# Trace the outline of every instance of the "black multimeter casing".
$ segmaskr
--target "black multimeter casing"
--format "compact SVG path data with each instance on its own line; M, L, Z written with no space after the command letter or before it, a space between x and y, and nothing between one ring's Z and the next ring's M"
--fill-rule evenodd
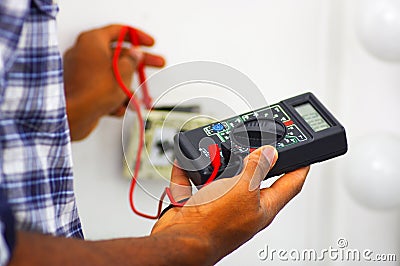
M277 176L314 163L324 161L345 154L347 150L347 143L345 129L333 115L322 104L312 93L306 93L266 107L188 131L179 133L175 137L175 155L179 166L185 170L194 184L199 187L207 181L213 170L207 148L213 142L218 144L221 150L221 166L216 179L235 176L242 170L243 160L252 150L267 144L275 146L279 155L275 166L271 169L266 178ZM240 140L247 129L249 133L247 145ZM257 134L257 127L266 134ZM258 137L264 140L258 143ZM272 139L271 134L275 134Z

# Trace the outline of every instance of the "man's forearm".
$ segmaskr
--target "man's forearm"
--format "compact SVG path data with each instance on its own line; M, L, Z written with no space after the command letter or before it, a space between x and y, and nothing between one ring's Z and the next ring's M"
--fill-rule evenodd
M203 265L212 264L215 259L208 257L209 251L206 242L193 235L188 236L178 232L174 233L173 232L159 233L146 237L136 238L129 238L99 241L86 241L74 239L49 236L36 233L24 232L19 231L17 235L17 245L11 260L10 265L77 265L188 265Z
M71 140L74 141L81 140L88 136L89 134L97 124L99 119L105 114L98 106L89 96L85 95L73 96L67 96L66 100L67 108L67 114L70 130Z

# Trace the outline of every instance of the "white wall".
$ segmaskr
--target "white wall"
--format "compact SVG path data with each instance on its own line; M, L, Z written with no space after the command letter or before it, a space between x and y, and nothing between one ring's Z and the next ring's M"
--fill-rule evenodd
M192 60L211 60L228 64L247 74L260 88L270 103L311 90L336 114L346 127L350 146L353 140L364 133L373 133L366 113L375 121L380 118L377 112L371 114L369 107L376 105L386 107L383 101L389 101L392 114L399 114L400 107L395 102L399 97L399 81L400 64L389 64L381 62L367 54L359 44L354 33L354 13L359 4L355 1L331 0L230 1L226 0L214 1L151 0L143 1L121 0L110 1L98 0L70 0L60 2L61 12L59 16L59 38L62 50L70 46L80 31L110 23L126 23L143 29L156 37L157 43L152 51L164 54L169 65ZM260 261L257 257L257 251L268 244L271 249L321 249L335 246L338 237L345 237L352 248L369 248L378 252L399 254L400 246L399 209L388 211L372 211L354 202L344 187L343 176L347 175L342 161L350 159L349 155L313 166L302 193L282 211L271 226L231 255L221 261L218 265L249 265L278 264L278 261ZM127 236L139 236L148 234L154 222L137 217L130 212L127 199L129 183L122 175L121 121L110 118L102 119L98 128L87 140L73 145L77 199L85 234L88 239L100 239ZM156 202L138 189L136 201L142 210L150 212L155 211ZM156 181L142 181L156 194L161 193L163 184ZM326 259L319 265L337 265ZM151 87L154 96L162 93ZM400 128L391 128L395 133L400 134Z

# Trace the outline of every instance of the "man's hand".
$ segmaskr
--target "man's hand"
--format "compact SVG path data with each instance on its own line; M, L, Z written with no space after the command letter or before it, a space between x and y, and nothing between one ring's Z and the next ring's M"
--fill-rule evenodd
M277 156L274 148L267 146L259 149L252 153L245 161L245 167L241 174L235 177L215 181L200 190L181 208L171 208L155 225L150 236L137 238L128 238L99 241L84 241L50 236L29 232L18 231L17 245L10 265L78 265L82 264L91 265L212 265L251 238L258 232L270 224L279 211L301 190L307 174L310 167L303 168L287 174L278 179L271 187L260 190L259 186L272 165L276 162ZM191 196L190 184L184 172L178 168L174 168L172 173L171 188L176 200Z
M277 159L277 152L272 146L265 146L251 153L245 160L245 165L241 174L235 177L218 180L201 189L193 196L189 200L184 207L171 209L157 222L152 231L152 236L162 235L170 231L177 232L181 235L186 234L188 238L196 239L200 242L197 246L204 247L196 254L204 254L204 260L208 264L213 264L251 238L258 232L268 226L281 209L295 196L299 193L304 183L309 167L299 169L281 177L268 188L259 190L261 182L275 163ZM191 196L191 187L185 172L175 166L172 172L171 187L172 192L177 200Z
M73 47L68 50L64 56L64 78L67 107L68 119L70 127L72 140L79 140L85 138L95 127L102 116L109 115L121 115L125 112L126 104L128 99L119 87L114 77L112 67L112 60L113 54L112 43L117 41L122 25L112 25L109 26L81 33ZM121 54L119 62L119 67L121 75L127 87L130 87L133 74L140 60L142 60L145 65L157 67L161 67L165 64L164 59L160 56L142 52L135 47L130 49L125 49ZM150 46L154 45L154 39L149 35L137 29L139 41L141 45Z

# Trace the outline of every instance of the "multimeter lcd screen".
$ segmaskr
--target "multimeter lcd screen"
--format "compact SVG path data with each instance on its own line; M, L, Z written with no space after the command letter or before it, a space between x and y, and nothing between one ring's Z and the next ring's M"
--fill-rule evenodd
M295 109L305 121L309 124L312 129L316 132L329 128L330 128L330 126L317 111L310 103L305 103L294 107Z

